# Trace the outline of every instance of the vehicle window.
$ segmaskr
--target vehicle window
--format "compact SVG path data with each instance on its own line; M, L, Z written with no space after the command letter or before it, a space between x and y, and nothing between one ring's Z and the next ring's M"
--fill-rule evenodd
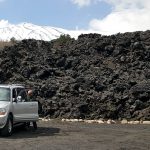
M10 101L10 90L11 89L7 88L0 87L0 101Z
M17 88L17 96L21 96L23 102L25 101L29 101L27 99L27 95L25 89L19 88Z

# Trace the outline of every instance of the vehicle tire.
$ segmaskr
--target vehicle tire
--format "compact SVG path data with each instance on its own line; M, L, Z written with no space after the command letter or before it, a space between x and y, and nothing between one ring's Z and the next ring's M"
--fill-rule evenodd
M9 114L6 125L4 127L1 131L1 135L5 137L11 136L12 135L13 125L13 121L11 116Z
M33 126L34 130L37 130L37 123L35 122L33 122Z

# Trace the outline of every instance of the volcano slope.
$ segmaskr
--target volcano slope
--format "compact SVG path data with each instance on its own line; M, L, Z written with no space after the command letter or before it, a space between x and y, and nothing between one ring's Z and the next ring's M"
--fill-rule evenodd
M121 119L126 118L130 120L150 120L150 31L138 32L112 35L110 36L104 36L97 34L80 35L77 40L72 39L67 36L63 36L56 40L50 42L31 40L25 40L18 42L13 46L7 47L0 49L0 83L19 83L34 87L34 94L42 106L41 113L46 116L48 115L52 118L72 118L95 119L101 118L110 119Z

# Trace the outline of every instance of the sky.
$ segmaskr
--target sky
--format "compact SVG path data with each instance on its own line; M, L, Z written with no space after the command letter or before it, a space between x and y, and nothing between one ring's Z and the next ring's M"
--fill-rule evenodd
M96 31L100 33L112 34L120 32L126 32L142 30L146 30L150 29L150 0L0 0L0 20L7 20L13 24L18 24L24 22L32 23L37 25L58 27L71 30L91 30Z

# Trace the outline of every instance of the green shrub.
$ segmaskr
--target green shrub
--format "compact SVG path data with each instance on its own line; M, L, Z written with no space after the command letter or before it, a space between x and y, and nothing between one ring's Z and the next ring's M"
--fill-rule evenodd
M62 45L68 42L69 41L74 40L74 38L71 38L70 35L66 34L64 34L60 35L60 36L57 40L56 38L56 42L60 44L61 45Z

